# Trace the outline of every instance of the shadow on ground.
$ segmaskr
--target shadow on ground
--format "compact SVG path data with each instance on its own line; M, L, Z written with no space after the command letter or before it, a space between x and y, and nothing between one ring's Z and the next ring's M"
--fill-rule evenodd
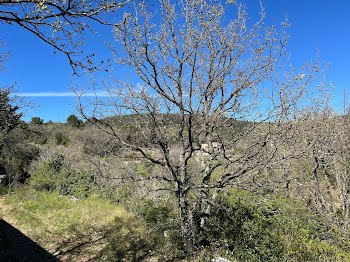
M17 229L2 219L0 219L0 262L29 262L33 261L38 262L44 261L55 262L61 261L58 259L22 233Z

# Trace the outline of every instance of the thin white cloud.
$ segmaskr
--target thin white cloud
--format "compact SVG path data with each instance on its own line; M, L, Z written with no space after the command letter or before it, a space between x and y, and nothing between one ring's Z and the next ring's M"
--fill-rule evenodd
M27 93L18 93L15 95L22 97L76 97L76 93L72 92L29 92ZM104 91L100 91L96 92L89 92L80 94L80 96L87 97L96 97L94 96L103 97L108 97L109 95L109 93Z

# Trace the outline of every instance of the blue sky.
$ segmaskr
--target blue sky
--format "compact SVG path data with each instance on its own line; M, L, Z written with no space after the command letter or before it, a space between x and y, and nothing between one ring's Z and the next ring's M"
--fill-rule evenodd
M293 64L297 67L302 65L306 60L316 57L316 45L320 52L321 60L330 63L332 69L327 73L328 79L337 87L334 102L337 107L342 103L344 88L350 96L350 0L262 0L267 13L267 23L274 23L279 24L286 16L291 24L289 31L291 37L288 44L288 51L291 55ZM5 49L12 52L6 64L6 69L0 72L0 86L8 86L16 81L19 92L27 94L36 104L35 108L25 110L24 119L29 120L34 116L39 116L46 121L50 120L64 122L69 115L76 112L74 108L75 103L69 92L72 81L72 72L66 58L61 54L54 54L52 48L19 27L0 24L0 39L7 44ZM109 28L103 28L102 32L98 35L89 36L85 45L89 49L102 56L108 53L108 49L104 47L104 39L112 39L112 34ZM259 2L258 0L247 0L248 12L254 19ZM73 79L74 83L83 83L81 79ZM109 77L105 74L100 74L98 78Z

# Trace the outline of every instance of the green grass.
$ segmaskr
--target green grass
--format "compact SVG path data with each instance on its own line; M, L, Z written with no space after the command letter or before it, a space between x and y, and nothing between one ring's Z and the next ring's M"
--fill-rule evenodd
M96 196L80 200L72 200L70 197L62 196L55 192L35 191L29 188L23 188L8 196L3 203L11 207L7 215L16 222L15 226L42 246L51 252L62 255L66 259L73 260L77 257L85 256L89 258L92 257L102 256L104 248L109 246L111 242L115 242L114 238L123 239L123 236L137 235L140 240L145 235L145 231L142 222L139 221L135 222L135 218L123 208ZM120 251L124 256L129 251L128 248L125 248ZM128 241L124 238L126 247Z

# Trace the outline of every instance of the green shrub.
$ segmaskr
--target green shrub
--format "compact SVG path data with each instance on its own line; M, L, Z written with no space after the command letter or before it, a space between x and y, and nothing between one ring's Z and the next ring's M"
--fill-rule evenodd
M92 175L88 173L82 171L78 172L71 170L64 170L62 173L62 171L57 175L56 189L60 194L65 195L70 195L74 196L78 198L83 198L87 197L97 190L97 186L95 183Z
M215 208L213 215L209 219L209 232L202 236L203 240L202 243L208 241L211 246L218 245L233 252L234 256L245 261L282 261L284 258L284 251L280 236L275 232L276 222L272 212L258 207L245 201L233 198L223 198L220 201L219 205Z
M208 231L201 236L202 242L209 248L228 251L232 257L241 261L350 261L350 247L349 242L343 242L342 239L347 238L345 234L341 235L336 229L331 227L329 222L317 213L311 210L308 210L299 204L282 196L267 196L261 197L245 191L232 190L220 196L218 205L213 209L213 213L209 220L208 227Z
M181 232L180 227L177 210L169 202L159 201L156 202L149 199L142 202L139 208L138 213L145 221L149 229L153 234L153 240L155 244L155 248L158 253L165 254L168 259L175 257L183 257L185 252L184 246L182 240L180 232Z
M55 134L55 141L57 145L62 145L67 146L70 141L68 137L66 137L63 133L59 132Z
M48 139L48 135L45 131L43 126L37 127L30 126L26 123L24 122L22 123L21 124L21 130L25 138L28 142L32 142L36 144L42 144L40 145L46 144Z
M79 172L70 169L64 166L64 156L59 154L54 156L53 156L51 160L42 164L42 166L37 170L34 173L30 179L29 184L32 187L37 190L41 190L56 191L63 195L70 195L74 196L78 198L84 198L96 191L96 184L93 175L85 172Z
M25 138L22 133L20 129L15 129L10 132L0 143L3 147L0 151L0 174L1 176L0 183L6 186L15 182L19 182L24 183L28 176L28 169L31 162L34 159L38 156L39 152L38 148L32 145L25 142Z
M147 201L144 201L141 209L141 213L144 217L145 221L153 225L164 226L172 215L172 209L170 206L162 205L155 205L153 201L149 200L145 200Z

